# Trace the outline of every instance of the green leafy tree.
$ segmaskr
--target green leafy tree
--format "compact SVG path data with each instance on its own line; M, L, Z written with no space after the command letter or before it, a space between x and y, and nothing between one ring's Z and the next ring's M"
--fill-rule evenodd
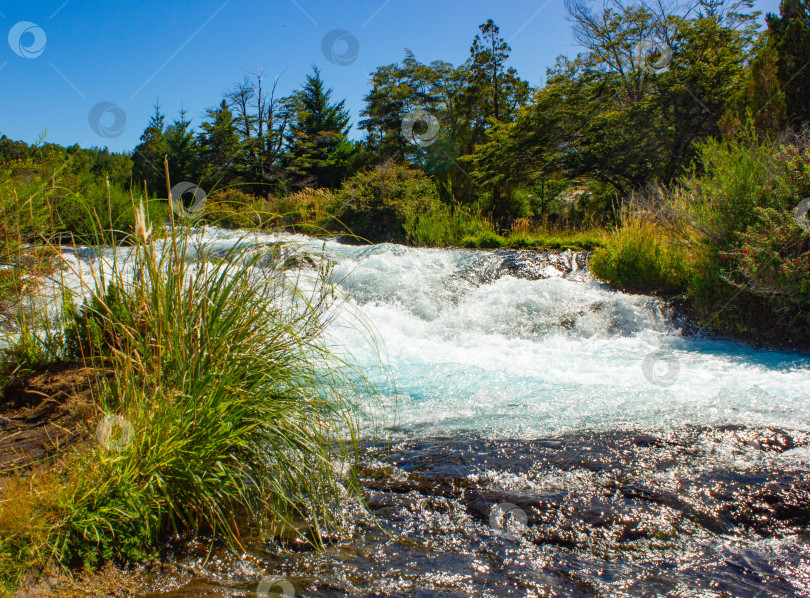
M521 106L527 102L530 91L528 83L520 79L514 69L504 67L510 52L508 44L500 37L497 25L490 21L481 26L470 50L470 58L458 67L446 62L438 61L428 64L420 63L411 51L406 50L404 61L378 68L372 76L372 88L365 98L366 103L359 126L367 132L366 145L379 155L379 163L389 160L421 168L433 176L445 201L469 203L476 199L480 191L465 167L462 157L472 153L485 139L485 132L497 122L513 120ZM413 131L421 141L416 144L403 133L403 123L414 126ZM408 122L416 110L424 111L431 116ZM432 125L435 129L427 142L421 143Z
M539 177L559 173L570 180L587 178L612 186L617 201L654 180L669 181L680 175L695 156L694 141L719 134L718 121L744 84L755 41L754 17L727 11L722 18L700 16L688 19L677 15L655 13L646 7L610 1L602 11L593 11L589 3L573 0L566 3L574 23L575 38L587 50L572 60L560 56L555 67L549 70L546 86L535 94L533 104L519 113L516 123L497 126L473 158L476 176L482 185L516 187ZM607 208L614 213L616 205Z
M743 132L747 124L751 124L760 137L777 134L782 130L786 120L786 97L780 86L778 67L778 54L772 44L768 44L761 50L752 63L744 86L730 108L721 120L720 125L724 135L733 136Z

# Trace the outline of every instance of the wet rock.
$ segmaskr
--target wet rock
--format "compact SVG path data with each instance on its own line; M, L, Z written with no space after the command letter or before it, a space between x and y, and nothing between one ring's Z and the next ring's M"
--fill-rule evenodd
M508 275L518 278L529 280L537 280L555 277L566 277L586 270L589 254L582 252L575 252L568 250L562 252L548 251L498 250L493 253L503 259L497 267L497 272L501 275Z
M637 434L632 440L633 444L639 447L655 447L661 444L659 440L653 436L646 434Z
M761 450L773 450L781 453L795 448L795 444L791 435L782 429L771 429L760 441Z
M369 451L369 464L358 473L368 506L377 520L359 521L352 539L321 552L266 552L264 543L252 552L262 558L257 570L283 572L314 597L495 596L712 596L728 598L801 595L803 567L810 555L806 541L762 542L762 538L807 537L810 521L810 476L805 466L776 454L788 445L803 450L810 446L810 439L805 432L738 426L731 429L696 426L677 430L583 432L532 441L496 440L470 436L409 440ZM197 566L196 581L184 587L225 597L229 583L211 564ZM739 448L750 439L760 443L763 453L753 455ZM493 509L506 503L510 505L492 524ZM219 561L232 565L223 552Z
M786 480L772 481L764 486L750 486L741 488L734 501L724 505L719 509L723 516L736 525L751 528L764 537L781 537L796 530L807 529L810 524L810 480L794 478Z
M622 487L621 492L625 497L639 499L664 505L682 513L686 517L708 530L716 534L723 534L731 530L731 525L707 513L700 511L674 494L661 490L645 488L638 484Z

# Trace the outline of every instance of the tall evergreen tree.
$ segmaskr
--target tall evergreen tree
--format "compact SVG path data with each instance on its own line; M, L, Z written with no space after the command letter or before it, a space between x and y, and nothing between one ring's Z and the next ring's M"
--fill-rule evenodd
M287 112L290 123L285 160L286 171L290 183L295 186L337 187L345 176L351 156L356 148L347 138L350 127L350 117L344 100L332 103L332 90L325 87L318 68L313 66L313 73L307 76L304 86L287 99Z
M772 14L767 15L767 24L771 42L778 53L778 66L779 80L784 93L788 120L794 123L810 122L810 0L782 0L779 16Z
M223 99L219 107L208 109L206 113L206 120L201 125L201 131L197 137L197 143L200 148L200 157L202 164L202 173L204 180L216 183L228 184L236 178L236 166L239 155L240 145L236 122L232 113L228 106L227 100Z
M165 139L168 146L168 151L170 174L172 185L182 181L189 181L199 185L201 175L200 148L191 125L191 121L187 118L187 111L181 107L178 117L165 129Z
M133 165L133 181L136 186L140 187L145 180L150 194L164 197L167 193L165 187L165 179L163 171L163 159L170 151L165 132L165 115L161 112L160 105L156 103L151 117L132 155Z

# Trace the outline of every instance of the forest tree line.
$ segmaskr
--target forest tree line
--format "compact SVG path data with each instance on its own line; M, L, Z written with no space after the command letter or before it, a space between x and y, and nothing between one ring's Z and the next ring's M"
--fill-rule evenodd
M533 86L508 65L511 49L492 20L481 25L461 66L439 61L423 64L407 49L403 60L374 70L357 127L365 133L362 141L349 140L350 116L343 100L336 100L316 67L300 88L287 97L278 97L276 84L257 72L230 90L196 128L185 111L170 122L157 106L132 156L134 181L146 180L151 189L161 189L163 156L168 154L172 181L188 180L212 187L239 186L256 196L285 194L307 187L335 189L358 172L390 161L422 170L435 181L443 200L453 205L475 205L500 222L538 212L573 181L588 181L609 214L631 192L654 182L667 184L683 174L696 156L696 141L733 134L751 123L763 137L810 120L810 76L801 76L810 60L810 8L806 0L783 0L780 15L766 15L767 28L759 28L752 1L702 0L673 13L658 4L608 2L603 11L582 0L566 0L576 39L584 50L573 58L560 56L543 85ZM403 132L403 123L414 110L424 110L439 126L429 144L414 143ZM665 64L658 72L643 68L642 60ZM417 136L432 124L424 118L414 124ZM672 51L662 62L659 53Z
M235 85L196 124L184 109L171 121L157 105L135 149L128 155L115 155L106 150L17 142L0 138L0 160L5 164L24 159L59 170L71 174L75 192L87 186L104 191L97 181L104 175L123 189L147 187L150 197L166 197L163 157L168 156L171 181L191 181L209 192L232 188L256 198L284 197L307 188L337 190L348 181L387 163L404 167L430 178L442 203L453 211L460 207L490 220L500 232L508 231L516 220L545 218L573 195L590 199L583 215L590 225L611 225L630 194L654 184L669 185L694 167L703 140L728 138L752 128L760 138L771 138L810 121L810 3L806 0L782 0L779 15L766 15L766 27L759 26L753 0L697 0L685 8L669 7L662 3L608 1L596 8L586 0L565 0L575 37L583 49L576 57L560 56L541 86L526 81L509 63L511 49L492 20L481 25L470 46L468 59L458 66L441 60L425 64L406 49L403 60L374 70L357 126L363 133L362 141L350 140L351 117L344 100L335 98L317 67L291 95L279 97L276 82L257 72Z

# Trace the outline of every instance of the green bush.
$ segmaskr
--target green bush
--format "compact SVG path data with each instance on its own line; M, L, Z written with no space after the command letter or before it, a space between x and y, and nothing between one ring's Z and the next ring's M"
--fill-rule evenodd
M592 257L590 264L591 272L597 277L627 291L672 293L684 290L688 282L688 264L686 252L668 241L659 228L639 220L635 220L627 223L609 238L605 247L597 250Z
M609 240L606 248L596 253L591 264L592 271L600 278L623 288L684 290L700 323L708 329L745 338L790 342L810 338L810 234L799 226L794 215L797 205L810 194L810 138L801 136L779 143L759 140L750 130L737 138L705 141L697 148L701 161L671 189L660 191L657 199L648 205L643 218L660 223L659 227L630 218Z
M374 243L384 242L405 243L418 228L420 216L440 212L442 207L435 184L423 173L403 166L391 164L360 173L345 182L337 194L341 204L336 213L336 218L356 236ZM426 231L425 236L435 235L436 231ZM426 227L423 220L422 228Z

